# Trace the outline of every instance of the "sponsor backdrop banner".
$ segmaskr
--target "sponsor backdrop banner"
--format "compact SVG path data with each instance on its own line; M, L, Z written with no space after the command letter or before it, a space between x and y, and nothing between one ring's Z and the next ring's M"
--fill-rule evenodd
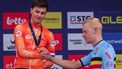
M14 69L14 62L15 56L6 56L6 55L3 57L4 61L4 69Z
M81 55L68 55L68 60L75 61L77 61L81 58L85 56L87 56L83 54ZM81 69L89 69L88 66L83 67L85 68L78 68Z
M122 54L117 54L116 63L116 69L121 69L122 67Z
M14 29L14 27L18 24L25 22L29 20L29 13L27 12L4 12L3 15L3 28L6 29Z
M56 45L56 57L60 58L61 59L66 59L75 61L84 56L88 54L93 48L94 47L90 44L87 44L82 36L82 24L87 18L92 17L96 17L100 19L102 24L103 24L103 34L104 40L105 40L112 44L117 54L117 58L116 62L117 64L117 68L115 69L121 69L122 67L121 61L122 53L122 8L121 6L122 0L112 0L110 1L104 0L61 0L48 0L49 4L49 8L45 18L44 19L42 23L42 25L43 25L48 28L48 29L54 33L54 37L55 39L52 43ZM29 21L30 15L30 7L32 3L32 1L30 0L10 0L8 3L8 0L0 0L0 27L0 69L13 69L14 65L15 53L16 55L15 48L16 48L14 40L13 33L15 26L19 24L24 22ZM51 68L54 69L63 69L63 68L57 65L55 65ZM87 69L87 66L86 68L83 69Z
M92 12L67 12L67 18L68 22L67 20L68 28L72 28L77 29L78 28L82 28L82 24L84 20L85 21L88 17L93 17L94 15L94 13Z
M62 27L62 13L60 12L48 12L45 17L42 23L44 26L50 29L61 29Z
M103 34L104 40L105 40L112 44L115 50L122 50L122 37L119 36L122 36L122 33L105 33Z
M3 34L3 51L15 51L15 44L14 35L12 34ZM62 34L60 33L56 33L58 34L54 34L54 39L56 39L52 42L55 44L56 48L56 50L62 50Z
M15 47L14 38L13 34L3 34L3 51L15 51Z
M3 58L4 60L3 64L4 62L4 69L14 69L14 66L15 56L6 56L6 54ZM63 69L63 68L55 64L50 68L53 69ZM63 59L62 56L63 55L55 55L55 57L62 59Z
M110 28L114 29L118 29L122 27L122 12L120 11L99 11L99 18L100 18L104 28L107 29L112 29Z
M90 44L87 44L82 36L82 33L68 33L68 50L92 50L93 48L94 47Z

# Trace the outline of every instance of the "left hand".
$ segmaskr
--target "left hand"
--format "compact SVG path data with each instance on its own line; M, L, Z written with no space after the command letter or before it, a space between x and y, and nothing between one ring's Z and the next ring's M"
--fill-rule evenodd
M39 52L40 54L40 59L44 60L42 59L48 59L50 55L49 51L45 48L43 48L45 47L41 48Z

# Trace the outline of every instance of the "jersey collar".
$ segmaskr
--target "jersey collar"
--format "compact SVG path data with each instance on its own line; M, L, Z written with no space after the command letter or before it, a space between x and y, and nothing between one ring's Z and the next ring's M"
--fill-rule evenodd
M103 41L104 40L100 40L99 42L94 45L94 47L98 45L99 43Z
M30 22L33 28L37 28L41 29L41 24L39 25L35 25L37 24L31 21Z

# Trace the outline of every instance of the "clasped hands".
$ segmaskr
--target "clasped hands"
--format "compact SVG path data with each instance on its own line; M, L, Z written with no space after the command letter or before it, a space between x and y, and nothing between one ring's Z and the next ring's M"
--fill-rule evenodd
M51 57L50 53L49 52L46 48L44 48L44 47L40 49L39 52L39 56L41 60L45 60L45 59L49 60Z

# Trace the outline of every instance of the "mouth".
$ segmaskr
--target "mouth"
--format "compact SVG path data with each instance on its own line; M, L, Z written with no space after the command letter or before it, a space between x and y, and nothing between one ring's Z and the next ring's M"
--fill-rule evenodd
M37 22L41 22L43 20L41 18L37 18L36 20Z

